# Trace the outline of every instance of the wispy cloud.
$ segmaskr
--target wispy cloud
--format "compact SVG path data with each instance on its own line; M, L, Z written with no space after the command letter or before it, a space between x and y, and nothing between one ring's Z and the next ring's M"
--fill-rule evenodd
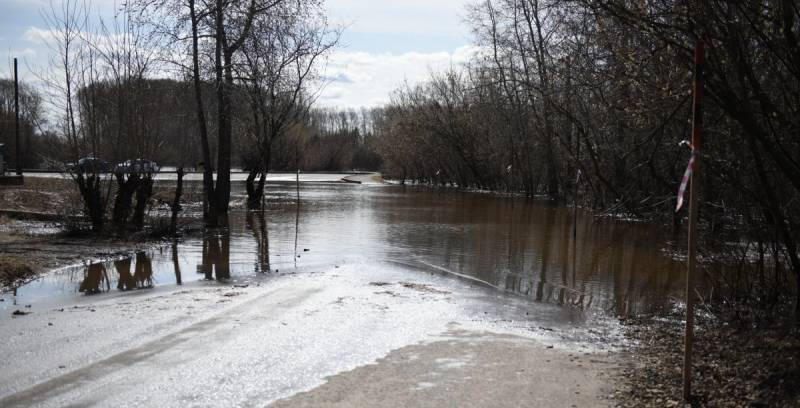
M22 38L27 41L34 44L39 45L44 45L53 42L58 34L53 30L43 29L35 26L31 26L23 33Z
M330 83L321 93L319 101L322 105L355 107L362 106L375 106L387 103L392 92L405 82L415 83L428 79L431 73L462 65L470 60L480 49L473 46L462 46L452 52L441 52L427 53L411 52L398 54L339 51L331 56L326 71L326 77L330 79Z

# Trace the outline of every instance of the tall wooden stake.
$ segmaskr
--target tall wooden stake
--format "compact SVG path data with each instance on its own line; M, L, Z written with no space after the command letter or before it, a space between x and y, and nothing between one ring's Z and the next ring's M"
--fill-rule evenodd
M16 153L17 175L22 175L21 149L20 140L19 108L18 76L18 67L17 58L13 58L14 80L14 95L15 117L15 133Z
M688 260L686 280L686 321L684 345L683 382L683 399L689 401L691 396L692 358L694 319L694 288L693 277L696 265L697 225L701 177L701 137L703 113L702 105L703 99L703 69L705 53L703 39L696 40L693 94L693 121L692 144L694 159L694 164L690 182L689 217L688 246Z

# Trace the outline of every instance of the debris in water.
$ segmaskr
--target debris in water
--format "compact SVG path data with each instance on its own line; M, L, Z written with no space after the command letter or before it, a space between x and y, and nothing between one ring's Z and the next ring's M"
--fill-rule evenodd
M304 252L308 252L311 250L308 248L304 248L303 252L304 250Z
M12 314L14 316L21 316L26 315L31 313L33 312L27 312L19 310L15 310Z

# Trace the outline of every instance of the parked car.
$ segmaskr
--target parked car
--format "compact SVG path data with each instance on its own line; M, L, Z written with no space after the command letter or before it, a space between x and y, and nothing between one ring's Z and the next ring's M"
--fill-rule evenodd
M116 165L114 171L115 173L132 174L148 174L157 173L160 169L157 163L153 161L144 159L135 159L131 160L127 160Z
M65 164L67 171L85 173L94 173L98 174L103 173L108 173L110 170L110 165L107 161L89 156L80 159L76 162L69 162Z

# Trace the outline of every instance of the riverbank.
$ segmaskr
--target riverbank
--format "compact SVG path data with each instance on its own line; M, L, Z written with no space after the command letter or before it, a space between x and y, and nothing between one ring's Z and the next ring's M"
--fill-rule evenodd
M710 314L700 314L696 317L692 390L696 399L692 407L800 407L800 331L797 326L785 322L757 328L751 325L726 322ZM683 336L684 326L681 315L632 318L623 321L624 333L636 346L631 356L634 363L620 372L623 388L617 397L623 407L664 407L685 406L680 400L682 392Z

